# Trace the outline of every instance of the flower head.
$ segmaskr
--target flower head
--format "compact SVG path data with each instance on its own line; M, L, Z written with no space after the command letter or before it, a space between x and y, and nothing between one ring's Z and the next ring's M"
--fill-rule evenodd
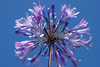
M91 33L88 33L90 29L90 27L84 29L80 29L86 27L88 23L83 18L80 23L70 30L67 28L68 22L69 24L68 20L75 17L76 19L76 15L80 12L75 13L76 9L77 8L70 9L70 5L69 4L68 9L66 5L62 6L61 11L61 16L58 22L56 22L57 17L56 16L55 10L55 6L53 3L51 6L51 14L50 12L50 8L47 9L47 18L44 12L44 7L41 6L39 2L39 4L38 7L36 3L33 3L34 9L30 9L28 10L32 12L32 14L30 17L27 12L26 15L26 19L24 18L19 19L15 21L16 23L16 24L15 28L19 28L14 32L17 34L22 34L26 36L33 37L34 39L35 40L31 40L19 42L15 42L15 47L18 51L15 50L16 56L17 56L24 62L21 64L24 64L25 60L27 57L29 53L30 53L34 50L39 46L41 47L39 51L36 55L31 58L28 58L28 60L30 60L31 61L27 64L29 65L38 63L38 66L40 67L43 65L40 62L40 55L44 56L47 55L49 61L48 67L51 67L51 61L56 61L56 67L62 67L62 64L65 65L66 65L65 63L67 58L73 63L74 67L78 67L77 62L81 61L79 60L74 57L75 53L75 48L80 48L78 47L85 46L88 50L91 46L90 41L92 38L92 36L86 39L83 39L83 34L87 34L85 36L89 35ZM62 63L61 65L58 58L60 58L60 59ZM71 49L69 48L70 46L71 48Z

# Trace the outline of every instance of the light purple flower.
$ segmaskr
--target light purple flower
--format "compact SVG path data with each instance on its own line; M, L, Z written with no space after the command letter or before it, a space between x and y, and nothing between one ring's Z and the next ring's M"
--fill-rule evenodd
M62 15L66 16L68 18L76 18L78 16L74 16L80 13L79 12L75 13L76 9L77 8L72 8L72 10L70 4L67 9L67 6L65 5L63 6L62 7L61 12L62 10Z
M28 10L34 14L34 18L38 21L35 23L40 23L41 19L43 18L42 15L46 15L44 13L44 9L45 5L43 8L40 4L40 1L38 7L36 3L33 3L33 6L35 10L31 9Z
M74 33L79 33L88 35L91 34L87 32L91 29L88 27L88 28L80 30L72 31Z
M77 60L77 59L73 57L69 57L69 60L71 60L73 64L74 67L78 67L77 62L80 62L82 60Z
M39 23L38 25L35 20L34 22L32 19L34 16L28 16L27 12L26 14L27 20L24 18L23 18L16 20L16 26L15 27L20 29L16 30L16 33L19 34L23 34L27 36L32 36L30 37L35 36L43 35L43 30L45 26L45 22L44 24L42 18Z
M59 55L60 58L63 64L65 65L65 59L62 54L58 51Z
M72 29L73 30L80 29L78 28L86 27L88 23L88 21L87 23L85 19L84 21L84 17L79 24Z
M31 42L33 41L23 41L21 42L15 42L15 46L18 47L25 45L33 45L35 44Z
M34 48L32 48L34 45L29 45L28 47L23 46L23 47L16 47L16 49L18 49L19 51L14 50L16 54L16 56L18 56L20 58L20 60L22 60L23 61L22 66L24 64L26 58L31 51L33 51ZM32 48L32 49L31 49Z
M76 47L84 46L88 49L91 47L93 46L89 44L89 42L92 38L92 36L87 39L82 39L83 35L77 36L79 35L71 34L67 34L66 33L65 38L68 42L69 45L73 47ZM74 49L75 48L73 48L73 49Z
M41 48L39 52L39 53L32 58L28 58L28 60L32 60L27 64L30 65L34 63L35 65L37 61L39 67L43 66L42 65L40 62L40 58Z
M29 58L27 59L31 61L27 64L29 65L34 64L34 66L37 62L38 66L39 67L43 66L42 65L40 62L40 55L42 54L43 57L47 55L48 65L48 67L51 67L51 62L57 61L56 62L56 67L64 67L67 60L67 58L71 61L74 67L78 67L77 63L80 61L74 57L75 53L75 48L80 48L78 47L84 46L88 49L93 46L90 43L90 42L92 38L91 34L89 37L89 33L90 27L83 29L83 27L86 27L88 23L83 18L80 23L70 30L67 27L69 22L67 21L72 18L76 18L77 16L75 15L79 14L79 12L75 13L76 9L77 8L70 8L70 4L67 9L67 7L66 5L62 6L61 10L61 14L60 18L57 23L57 17L55 11L55 6L52 2L51 9L50 11L50 8L47 9L47 14L45 14L44 9L45 8L40 5L40 1L38 6L36 3L33 3L33 5L34 9L29 9L30 12L32 12L31 15L28 15L28 13L26 13L26 19L24 18L17 19L15 22L16 22L16 24L15 28L19 28L14 32L17 34L22 34L26 36L33 37L34 40L28 40L20 42L15 42L15 48L18 50L14 50L15 52L17 57L19 57L21 61L23 61L23 63L22 63L23 65L28 55L39 46L40 46L40 49L38 53L31 58ZM88 38L85 39L85 37L83 35L83 34L87 34L85 36L88 36ZM58 61L61 60L62 64ZM61 65L63 64L64 66ZM51 13L49 12L51 11ZM83 36L84 38L83 40Z
M40 16L42 13L44 9L45 8L41 6L39 1L39 5L37 7L37 5L34 1L33 6L35 10L31 9L28 10L31 11L31 12L36 14Z

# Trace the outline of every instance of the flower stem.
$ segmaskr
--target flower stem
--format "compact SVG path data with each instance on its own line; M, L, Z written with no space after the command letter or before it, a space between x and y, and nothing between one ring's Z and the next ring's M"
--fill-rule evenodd
M50 42L49 43L49 63L48 67L51 67L51 58L52 46Z

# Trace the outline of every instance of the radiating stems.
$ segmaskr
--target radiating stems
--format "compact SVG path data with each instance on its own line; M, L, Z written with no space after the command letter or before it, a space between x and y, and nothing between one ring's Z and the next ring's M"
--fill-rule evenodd
M50 41L49 44L49 63L48 67L51 67L51 58L52 46Z
M48 7L48 18L47 22L46 20L49 31L49 34L51 34L51 30L50 26L51 28L50 23L50 9Z
M59 23L60 22L58 22L54 31L54 33L56 33Z
M42 50L43 51L46 47L48 45L48 41L45 46Z
M45 22L47 22L47 24L49 31L49 35L51 32L50 23L50 19L49 19Z
M57 35L54 37L59 37L65 34L66 33L68 32L64 32L62 33Z
M63 51L55 44L54 44L61 52L65 52Z
M66 52L67 55L66 49L65 51L64 47L60 46L62 45L57 42L59 41L55 42Z
M62 27L64 23L63 22L61 23L58 22L58 23L54 32L55 35L57 31L57 30Z
M57 30L61 28L65 23L65 21L61 22L63 23L59 22L58 23L54 32L54 35L57 31Z
M56 49L54 47L53 45L53 47L55 55L57 65L59 63L56 52Z
M50 37L45 27L44 30L48 37Z

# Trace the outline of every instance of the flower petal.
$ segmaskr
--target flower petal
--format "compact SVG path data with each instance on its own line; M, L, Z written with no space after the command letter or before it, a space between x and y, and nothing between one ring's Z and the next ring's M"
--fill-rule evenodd
M26 45L33 45L35 43L29 43L33 41L23 41L21 42L15 42L15 45L16 47Z
M65 59L62 54L58 51L59 55L60 58L63 64L65 65Z

